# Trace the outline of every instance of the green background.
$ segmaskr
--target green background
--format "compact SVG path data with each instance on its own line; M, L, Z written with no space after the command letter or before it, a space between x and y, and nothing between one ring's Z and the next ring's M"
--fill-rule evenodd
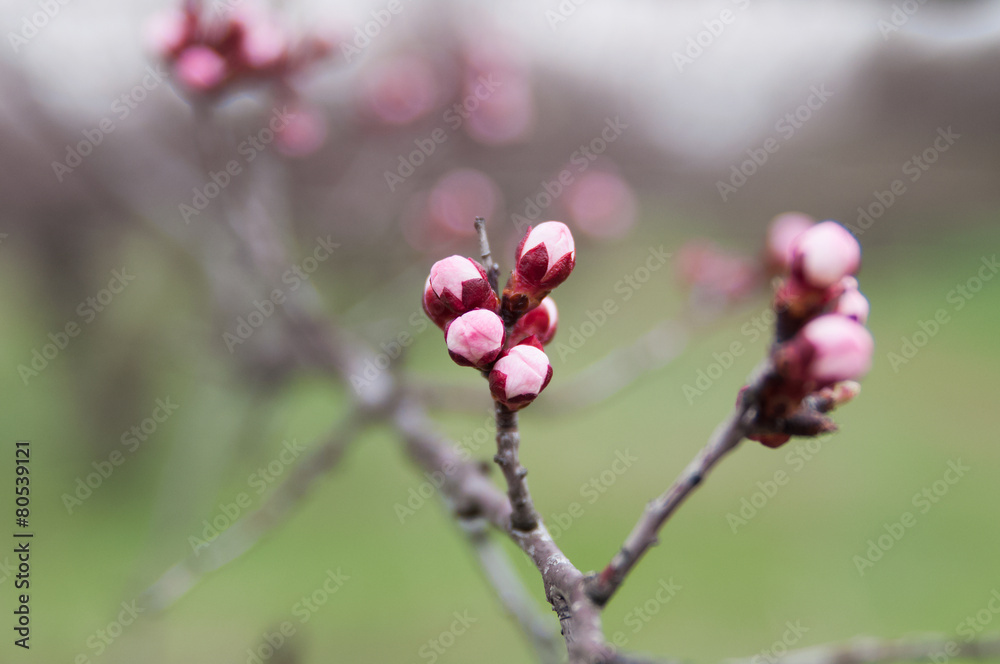
M4 642L1 661L70 662L80 653L97 662L247 662L246 650L289 619L298 633L274 661L431 661L419 649L451 626L455 611L477 619L438 662L530 662L529 651L481 578L466 543L435 497L401 524L393 508L424 480L407 462L394 435L384 427L369 429L287 523L238 560L209 577L162 615L148 612L99 656L87 641L188 548L187 538L243 490L261 503L246 479L278 455L285 439L313 444L345 412L346 391L317 375L303 375L280 387L256 388L232 371L211 324L206 283L179 249L145 230L134 230L91 259L96 266L141 266L139 277L40 374L24 386L15 369L64 322L75 318L73 302L36 306L46 292L14 240L2 245L0 313L5 325L0 386L5 401L3 487L12 475L13 440L33 441L32 649L28 658ZM762 653L784 638L788 621L809 630L793 644L800 647L862 634L895 637L921 632L952 634L979 611L988 633L1000 624L987 605L999 588L997 391L1000 368L1000 280L989 281L959 312L946 299L949 291L973 276L1000 241L997 225L972 223L962 232L928 231L882 243L862 237L866 261L859 280L872 305L870 326L877 343L874 367L858 400L834 414L842 432L821 439L820 451L805 464L791 464L787 455L806 444L797 440L775 452L748 441L717 469L663 531L662 542L641 563L605 613L606 633L624 633L628 648L699 662ZM557 541L583 571L604 566L631 528L647 500L663 491L705 442L766 346L743 335L740 327L768 306L764 293L704 331L696 332L682 357L595 407L551 417L530 408L522 414L522 455L538 508L549 521L578 501L584 509ZM580 245L576 273L558 292L562 339L614 292L614 283L643 263L651 245L674 251L698 230L686 220L652 218L648 209L640 231L617 245ZM565 363L554 357L553 391L580 369L680 310L670 264L658 272ZM473 373L452 365L435 330L419 333L406 365L414 374L465 382L483 395L481 412L434 415L456 441L481 426L488 412L487 388ZM119 445L119 435L151 413L157 397L169 396L180 408L70 515L60 497ZM394 282L408 286L376 289L363 305L382 321L366 335L376 343L408 328L423 279L420 266L400 268ZM905 512L914 512L917 523L872 567L860 575L854 559ZM780 469L790 480L736 534L725 519ZM736 340L749 349L691 404L681 391ZM942 307L952 318L907 364L893 368L888 357ZM292 612L297 601L319 588L329 569L351 577L303 626ZM971 468L926 514L914 507L913 495L941 479L953 459ZM315 276L331 310L357 298L331 264ZM580 488L610 470L619 450L639 458L592 503ZM140 364L143 384L110 386L107 366ZM546 611L541 585L527 559L509 546L528 587ZM104 418L93 392L123 400L122 415ZM11 622L13 590L10 578L0 583L4 622ZM666 604L651 602L662 579L681 588ZM732 244L758 244L763 224ZM657 609L646 623L636 618L643 605Z

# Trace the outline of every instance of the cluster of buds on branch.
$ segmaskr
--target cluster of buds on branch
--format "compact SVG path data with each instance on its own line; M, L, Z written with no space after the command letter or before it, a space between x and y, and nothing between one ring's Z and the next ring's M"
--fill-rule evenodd
M326 138L326 125L320 112L301 101L292 84L292 78L332 51L332 41L316 36L295 37L272 17L260 13L235 8L209 19L198 0L185 0L182 7L156 16L147 25L146 40L155 55L167 63L174 78L190 98L198 100L215 100L243 85L273 84L283 102L292 107L292 112L286 113L288 121L278 132L278 150L289 156L302 156L316 150Z
M309 37L296 42L271 17L235 10L221 14L217 20L207 20L198 1L187 0L182 8L155 17L148 26L147 38L156 53L170 64L177 79L191 92L207 94L219 93L236 84L256 79L285 78L330 52L332 45L323 39Z
M477 368L488 378L493 398L511 410L517 410L531 403L547 385L552 375L552 367L543 347L554 338L558 319L556 305L548 294L568 277L575 265L575 244L569 229L562 222L548 221L528 230L517 249L514 268L501 296L497 291L498 270L487 253L488 269L471 258L455 255L434 263L424 288L423 308L430 319L444 331L449 354L457 364Z
M824 414L855 397L861 388L855 381L867 373L871 364L874 342L865 326L869 310L868 300L860 293L855 275L860 265L861 251L858 242L844 227L832 220L816 224L801 215L777 217L771 228L768 239L768 263L772 270L785 272L775 292L774 307L777 317L776 338L771 353L772 370L763 380L757 395L759 410L749 437L771 447L778 447L794 436L813 436L836 430L836 425Z

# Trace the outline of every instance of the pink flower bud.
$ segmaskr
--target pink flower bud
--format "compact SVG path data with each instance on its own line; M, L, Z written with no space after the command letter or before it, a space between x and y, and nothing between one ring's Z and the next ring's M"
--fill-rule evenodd
M833 221L826 221L812 227L795 238L792 251L792 274L809 286L820 289L828 288L856 272L859 266L861 250L857 241L850 232L838 223Z
M556 221L547 221L529 230L521 242L516 253L516 265L515 272L521 283L532 286L537 286L539 290L550 290L563 283L575 266L575 244L569 228L563 223Z
M361 88L361 105L375 120L392 125L405 125L415 121L432 110L437 103L440 95L440 88L437 76L430 64L415 56L397 58L366 72Z
M484 309L477 309L462 315L449 323L446 332L446 341L450 356L459 365L484 369L494 362L502 350L504 344L505 332L503 323L497 314Z
M474 36L468 36L470 43L464 53L466 64L461 95L465 99L475 96L478 103L468 111L464 129L473 140L491 146L497 146L525 140L533 132L536 122L536 111L530 76L524 62L524 49L515 43L486 34L481 29L477 29Z
M616 174L604 171L588 171L568 190L566 204L572 224L587 235L599 239L608 239L623 236L635 223L637 206L634 192L627 182Z
M804 363L801 368L803 376L807 381L813 381L821 387L844 381L859 379L869 371L871 365L874 343L871 333L857 322L836 314L827 314L812 320L801 330L791 344L800 346Z
M558 313L554 300L550 297L545 297L538 306L522 316L517 322L513 329L510 341L511 345L515 345L532 336L536 337L538 343L545 345L549 343L556 333L558 318Z
M288 43L284 32L266 17L246 19L245 31L240 44L240 54L245 62L253 69L263 69L274 65L286 55Z
M313 153L320 148L326 139L327 133L327 127L326 122L321 113L311 107L297 107L288 116L287 123L276 132L275 144L279 152L288 157L302 157Z
M434 292L430 284L429 276L425 283L422 301L424 311L434 324L443 330L455 317L450 308L445 305L437 296Z
M511 348L494 365L489 377L490 388L494 399L502 403L512 410L523 408L536 398L549 382L552 375L552 367L545 353L532 345L523 344Z
M144 39L147 45L155 54L161 57L173 57L188 42L191 32L192 23L188 14L178 10L171 10L156 15L149 20L144 28Z
M475 232L470 220L478 216L489 218L495 216L501 200L500 189L490 176L480 171L472 169L459 169L450 172L438 180L430 194L428 204L431 220L450 235L469 236Z
M227 67L225 60L215 51L207 47L198 45L189 47L182 51L175 64L175 75L186 87L192 90L202 92L210 90L215 87L226 77Z
M833 312L847 318L852 319L863 325L866 323L869 314L870 308L869 302L861 292L855 288L848 288L840 295L834 308Z
M499 305L497 297L490 286L484 269L475 261L466 257L455 255L435 263L432 267L424 292L424 308L430 318L441 327L449 320L474 309L486 309L493 312L498 311Z
M530 135L535 123L535 113L532 93L528 81L509 78L503 79L503 84L486 98L477 97L481 102L469 115L465 128L470 137L478 142L491 146L498 146L526 139ZM465 89L467 95L478 95L482 89L484 77L480 77L474 84Z
M775 217L769 226L766 243L767 261L769 267L773 273L778 274L788 273L792 263L794 242L801 234L815 225L815 220L807 215L795 212L789 212Z

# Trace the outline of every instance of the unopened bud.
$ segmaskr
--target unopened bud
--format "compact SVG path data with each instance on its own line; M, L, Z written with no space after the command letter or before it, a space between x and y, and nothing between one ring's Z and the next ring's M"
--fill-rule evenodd
M566 279L575 267L575 243L569 228L563 223L556 221L548 221L529 229L516 251L516 263L511 282L508 286L515 292L521 292L528 295L529 299L537 302Z
M815 220L810 216L796 212L789 212L775 217L768 228L766 243L766 259L769 270L774 274L783 274L789 271L792 263L794 242L802 233L814 226Z
M468 312L450 322L446 331L446 341L450 356L458 365L471 366L481 369L486 368L496 360L503 348L505 336L504 325L498 315L485 309L479 309Z
M206 92L216 87L225 77L227 73L227 66L225 61L216 51L204 46L191 46L181 52L174 66L176 77L190 90L201 92Z
M863 325L866 323L870 310L870 305L867 299L860 291L855 288L847 288L839 297L833 310L837 314L851 319Z
M512 410L517 410L531 403L548 384L552 375L552 367L545 352L532 345L522 344L510 349L495 363L489 377L490 390L494 398Z
M848 230L835 221L826 221L812 227L799 235L794 240L792 250L792 275L813 288L822 289L829 288L847 276L854 274L859 267L861 251L858 242Z
M498 311L499 303L497 297L489 284L485 270L476 262L469 258L455 255L435 263L425 284L423 303L425 313L442 329L451 320L474 309L484 309L494 312Z
M540 305L520 318L513 329L510 340L511 345L519 344L525 339L531 336L535 336L541 345L547 345L553 338L556 332L558 319L558 313L555 303L551 297L546 297L541 301Z
M786 378L816 388L830 386L841 381L854 380L866 374L870 368L874 346L870 332L857 322L836 314L827 314L814 319L802 328L794 338L775 352L775 364L780 374Z

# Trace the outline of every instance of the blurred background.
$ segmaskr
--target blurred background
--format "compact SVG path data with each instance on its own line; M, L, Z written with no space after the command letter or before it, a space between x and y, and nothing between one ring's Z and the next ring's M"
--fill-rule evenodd
M397 375L436 393L434 422L479 458L490 460L489 395L480 378L448 361L440 334L426 324L418 302L429 265L446 255L477 253L471 218L487 217L496 257L507 271L520 233L533 222L562 219L577 237L577 269L557 293L561 329L549 351L556 375L550 388L522 416L522 455L537 504L567 555L584 571L605 565L650 499L667 488L731 407L744 378L766 350L769 287L759 261L769 220L790 210L847 224L864 247L861 287L870 300L877 357L860 399L836 413L841 433L772 450L747 441L681 511L605 613L605 629L633 649L697 662L758 655L866 634L890 637L933 631L964 639L999 630L998 427L1000 280L994 280L1000 227L1000 2L682 2L549 0L497 4L419 0L352 2L218 0L203 3L193 25L177 1L7 0L0 11L0 251L4 430L3 495L12 496L15 439L32 443L32 637L30 653L3 642L0 662L531 662L529 649L486 585L460 532L387 427L368 428L351 443L339 465L261 542L159 613L141 602L142 592L213 533L257 508L350 409L356 391L295 356L273 315L275 291L369 343ZM15 596L9 554L0 554L0 602L9 621ZM527 559L511 553L544 612L542 586ZM639 349L626 366L593 364L621 348ZM295 632L268 657L283 623Z

